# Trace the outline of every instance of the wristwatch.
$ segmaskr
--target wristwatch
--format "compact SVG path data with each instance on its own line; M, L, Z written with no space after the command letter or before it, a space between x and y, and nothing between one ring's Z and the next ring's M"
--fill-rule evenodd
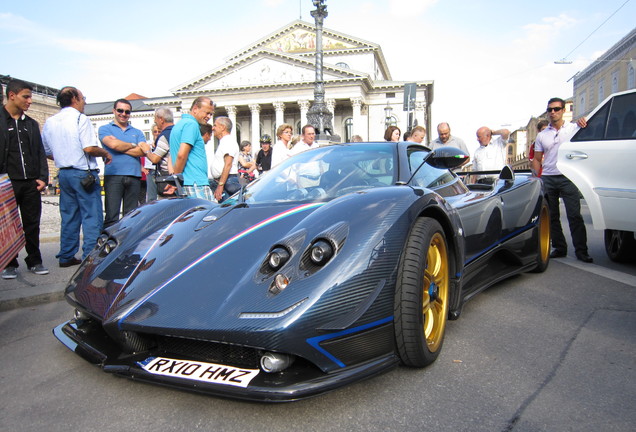
M217 186L224 186L225 183L221 182L217 184L219 185Z

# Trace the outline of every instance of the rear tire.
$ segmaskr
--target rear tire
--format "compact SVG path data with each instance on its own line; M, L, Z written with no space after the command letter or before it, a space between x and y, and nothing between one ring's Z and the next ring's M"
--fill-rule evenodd
M606 252L608 256L612 261L619 262L629 262L636 259L636 241L634 237L634 233L629 231L625 231L606 229L604 233L604 240Z
M448 248L443 229L436 220L429 218L420 218L416 222L407 241L404 256L400 265L394 305L394 318L397 350L404 365L415 367L424 367L435 361L442 348L448 314L450 293L449 264Z
M535 268L530 271L534 273L542 273L548 268L550 256L550 216L547 202L544 197L542 202L538 217L539 217L537 229L538 242L537 247L537 264Z

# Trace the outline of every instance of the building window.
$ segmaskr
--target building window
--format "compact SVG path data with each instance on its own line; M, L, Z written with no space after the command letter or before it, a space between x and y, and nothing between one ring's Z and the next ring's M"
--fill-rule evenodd
M599 81L598 86L598 92L597 103L599 104L603 101L605 97L604 92L604 83L603 81Z
M612 74L611 93L615 93L618 92L618 71L614 71Z
M149 122L149 119L144 119L144 124L149 124L150 120Z
M343 62L340 62L336 63L336 66L344 69L350 69L349 65L347 63Z
M582 92L580 96L578 114L578 116L582 116L586 111L586 93L584 92Z
M351 142L353 134L353 119L351 118L347 118L344 122L345 142Z
M298 121L296 124L296 134L299 135L302 133L302 128L301 121Z
M628 68L628 89L632 89L636 87L636 78L634 66L630 64Z
M146 141L148 141L150 137L149 132L145 131L147 132L144 132L144 134Z

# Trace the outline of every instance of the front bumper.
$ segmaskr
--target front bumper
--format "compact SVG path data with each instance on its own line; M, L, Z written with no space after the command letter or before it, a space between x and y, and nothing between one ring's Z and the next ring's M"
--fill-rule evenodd
M164 352L154 352L148 351L129 354L124 353L105 333L84 328L72 320L53 328L53 333L57 339L74 352L86 360L100 367L106 372L139 380L196 392L239 399L269 402L277 402L292 401L312 397L379 374L396 367L399 363L397 356L392 354L381 357L329 373L324 373L310 363L299 359L290 368L278 373L267 373L260 371L249 383L246 387L241 387L182 378L174 376L165 376L149 372L142 367L151 359L169 354ZM186 361L191 359L181 358Z

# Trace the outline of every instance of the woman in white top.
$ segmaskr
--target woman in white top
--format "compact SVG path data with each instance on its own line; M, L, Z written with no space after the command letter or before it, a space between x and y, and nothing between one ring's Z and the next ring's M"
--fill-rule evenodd
M293 129L292 125L284 123L277 128L276 135L278 139L276 143L273 147L272 152L271 167L274 167L286 159L290 156L289 151L289 144L292 137L292 133Z

